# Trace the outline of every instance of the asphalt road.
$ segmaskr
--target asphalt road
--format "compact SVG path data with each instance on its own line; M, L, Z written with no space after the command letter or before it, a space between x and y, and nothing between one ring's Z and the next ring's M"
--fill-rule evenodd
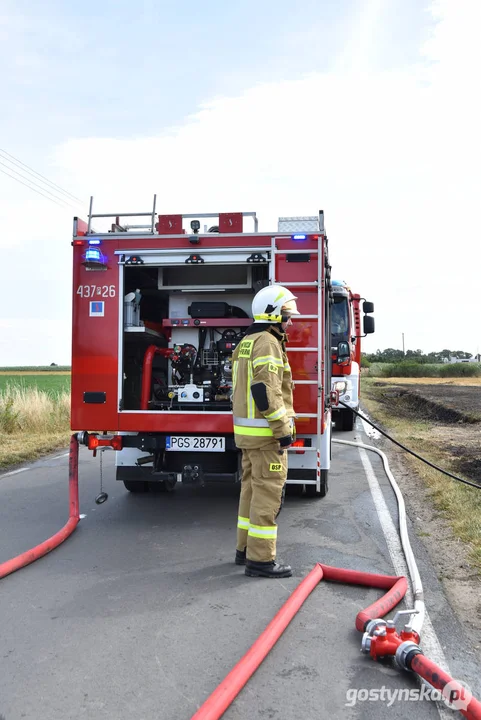
M196 488L179 485L173 494L130 495L114 478L112 453L104 455L104 484L109 494L109 501L100 507L93 502L98 491L99 463L83 448L80 461L81 512L86 516L66 543L46 557L0 581L0 720L188 720L253 642L315 562L372 572L394 574L392 561L357 448L334 446L329 495L322 500L288 497L279 520L278 556L295 568L294 578L273 581L249 578L233 563L238 489L233 487ZM314 591L260 668L225 714L226 720L317 720L321 718L394 718L438 718L452 715L433 702L393 699L395 690L418 688L413 676L374 662L359 652L361 636L353 627L356 613L379 597L379 591L323 582ZM67 456L47 458L14 475L0 476L0 562L17 555L55 533L66 522L68 489ZM430 618L453 676L464 681L480 696L481 663L448 605L422 545L411 531L411 540L423 580ZM377 456L369 456L395 524L396 503ZM384 701L365 700L368 690L384 688ZM360 428L352 433L336 433L341 438L367 440Z

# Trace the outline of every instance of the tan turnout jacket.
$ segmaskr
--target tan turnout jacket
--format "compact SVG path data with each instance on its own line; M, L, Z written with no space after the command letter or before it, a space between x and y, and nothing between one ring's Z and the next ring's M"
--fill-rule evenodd
M233 355L233 407L235 444L240 448L261 448L272 444L278 439L293 435L293 423L291 419L295 416L293 405L293 388L292 375L284 345L286 336L273 327L268 330L262 329L258 332L246 335L240 342ZM261 388L261 395L265 396L265 409L259 410L250 390L254 384L262 384L266 390Z

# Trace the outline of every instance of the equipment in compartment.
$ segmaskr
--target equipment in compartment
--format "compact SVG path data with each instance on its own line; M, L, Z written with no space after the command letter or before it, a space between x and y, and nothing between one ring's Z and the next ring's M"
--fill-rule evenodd
M166 410L201 410L203 406L210 409L230 410L232 387L232 355L245 332L234 328L229 328L222 331L215 328L198 328L198 347L191 344L175 345L170 360L165 362L163 371L154 373L153 380L153 398L150 404L151 409Z
M245 311L238 307L232 306L225 302L193 302L188 308L189 315L193 318L225 318L229 317L246 318L250 317Z

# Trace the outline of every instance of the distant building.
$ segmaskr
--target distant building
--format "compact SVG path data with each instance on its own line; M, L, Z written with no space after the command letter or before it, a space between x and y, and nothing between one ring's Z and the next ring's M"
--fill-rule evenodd
M467 359L463 359L452 356L443 359L443 362L448 363L477 363L481 362L481 354L476 354L478 355L474 355Z

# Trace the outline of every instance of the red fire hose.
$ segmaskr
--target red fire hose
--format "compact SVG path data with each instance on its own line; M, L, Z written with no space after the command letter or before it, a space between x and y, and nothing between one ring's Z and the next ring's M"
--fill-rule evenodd
M408 586L406 577L387 576L331 567L318 563L295 590L267 627L240 661L236 665L196 713L192 716L192 720L218 720L229 706L267 655L309 595L322 579L379 588L389 590L384 596L367 608L359 612L356 618L356 628L362 632L369 620L382 616L395 607L405 595Z
M435 688L441 691L446 698L454 707L460 711L462 715L470 720L481 720L481 703L457 681L452 678L443 670L432 661L421 653L414 656L410 664L410 669L415 672Z
M45 555L57 547L69 537L75 529L79 521L78 467L78 459L79 447L76 435L72 435L70 442L69 457L69 520L61 530L44 542L18 556L0 564L0 579L31 563Z
M256 641L194 715L190 720L219 720L244 686L260 665L309 595L322 579L389 590L384 596L368 607L358 613L355 624L357 630L364 632L368 621L381 618L396 606L404 596L408 586L406 578L367 573L331 567L318 563L299 585ZM433 663L419 653L411 662L411 669L438 689L442 689L450 682L449 690L454 690L455 697L461 697L462 687ZM469 696L470 701L466 712L460 711L470 720L481 720L481 705L476 699ZM397 648L409 633L403 633L399 636L394 632L398 639Z

